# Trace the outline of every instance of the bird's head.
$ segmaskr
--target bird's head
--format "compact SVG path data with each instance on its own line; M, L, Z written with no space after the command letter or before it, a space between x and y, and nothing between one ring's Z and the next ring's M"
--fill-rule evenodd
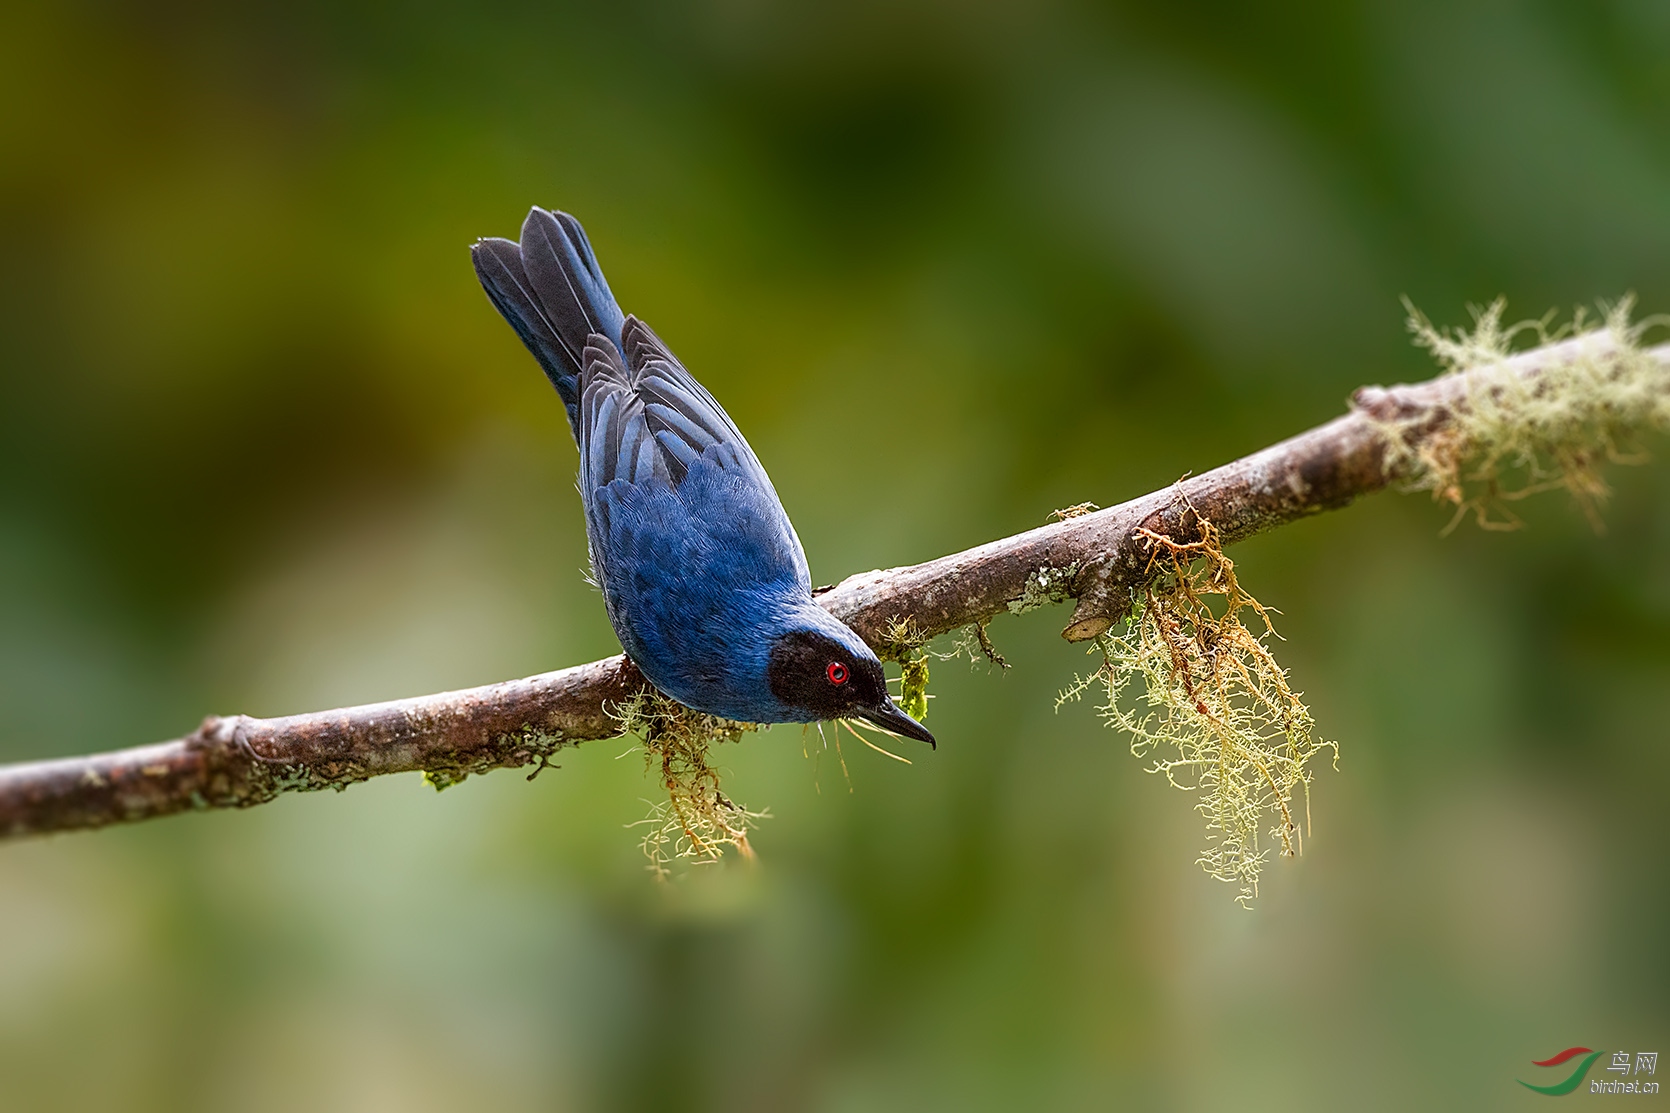
M777 637L771 647L767 675L772 693L780 701L807 714L808 721L860 718L895 734L936 745L933 735L895 704L888 693L882 664L873 651L851 630L814 605L804 625L796 625Z

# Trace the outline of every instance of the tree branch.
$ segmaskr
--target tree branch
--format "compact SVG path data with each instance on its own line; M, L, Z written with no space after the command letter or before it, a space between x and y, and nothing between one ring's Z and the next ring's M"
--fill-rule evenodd
M1211 521L1225 545L1379 490L1406 474L1410 452L1388 452L1392 422L1406 449L1445 430L1459 405L1512 379L1529 380L1573 360L1609 360L1621 354L1615 335L1604 330L1517 355L1483 368L1410 386L1359 388L1346 415L1245 458L1105 510L1087 513L918 565L858 574L819 595L819 602L884 653L902 621L923 638L1047 602L1078 600L1063 636L1075 641L1096 637L1122 618L1148 575L1149 553L1139 529L1186 543L1199 540L1199 519ZM422 770L440 787L491 769L544 763L560 747L620 733L608 710L645 683L630 661L618 656L589 664L478 688L351 708L274 718L212 717L182 739L91 756L0 766L0 836L12 837L142 820L194 809L253 806L290 791L338 788L382 774ZM1642 353L1663 368L1670 368L1670 344Z

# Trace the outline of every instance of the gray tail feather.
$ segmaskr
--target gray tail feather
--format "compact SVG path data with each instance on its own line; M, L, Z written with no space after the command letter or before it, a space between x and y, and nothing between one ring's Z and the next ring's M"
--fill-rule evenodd
M576 431L579 418L579 378L588 337L600 334L620 348L624 318L599 267L583 228L573 216L533 207L522 225L520 243L495 237L479 240L471 249L476 273L490 300L518 334L557 389Z

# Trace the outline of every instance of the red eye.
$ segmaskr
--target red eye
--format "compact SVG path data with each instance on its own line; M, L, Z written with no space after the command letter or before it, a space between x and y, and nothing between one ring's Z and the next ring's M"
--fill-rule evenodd
M833 661L828 666L826 672L829 680L832 684L839 685L844 684L848 678L848 671L845 665L837 661Z

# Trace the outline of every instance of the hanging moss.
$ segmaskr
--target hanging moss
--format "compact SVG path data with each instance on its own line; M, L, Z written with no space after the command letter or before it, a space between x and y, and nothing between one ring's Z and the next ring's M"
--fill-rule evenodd
M1056 707L1096 687L1106 694L1101 710L1107 723L1130 734L1132 755L1150 760L1149 771L1200 797L1197 808L1207 820L1208 844L1197 862L1214 878L1240 886L1237 900L1247 906L1257 894L1260 873L1268 854L1263 838L1266 829L1284 856L1301 852L1303 832L1292 801L1296 790L1309 790L1311 760L1325 749L1338 756L1337 743L1315 739L1311 714L1264 643L1274 632L1267 609L1242 588L1210 522L1197 518L1201 540L1185 545L1148 530L1139 530L1150 550L1151 583L1122 633L1096 639L1103 666L1062 693ZM1248 629L1243 616L1251 616L1257 629Z
M652 805L651 814L638 825L647 828L641 844L654 874L665 878L674 860L716 861L728 845L746 857L753 857L746 833L768 814L750 811L730 800L720 789L718 772L710 759L712 745L739 740L743 734L760 729L757 724L736 722L697 712L647 687L612 710L623 732L637 737L643 745L647 769L660 780L668 799Z

